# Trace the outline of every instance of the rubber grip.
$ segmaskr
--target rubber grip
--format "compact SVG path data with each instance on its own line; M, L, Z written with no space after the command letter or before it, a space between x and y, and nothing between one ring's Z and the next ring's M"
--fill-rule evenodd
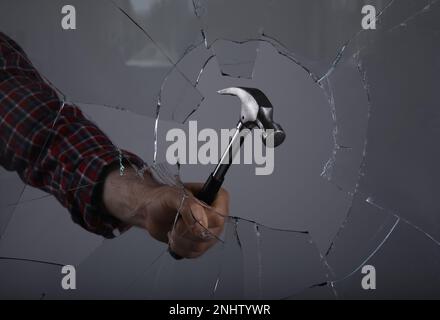
M210 175L203 187L196 195L197 198L202 201L209 205L211 205L214 201L218 192L221 187L224 180L225 179L219 179L215 177L212 175Z

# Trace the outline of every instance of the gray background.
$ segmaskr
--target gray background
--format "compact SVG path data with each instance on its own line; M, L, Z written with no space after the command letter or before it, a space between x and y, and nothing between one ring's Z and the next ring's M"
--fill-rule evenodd
M231 215L258 222L260 235L255 231L256 225L245 220L228 221L224 245L219 244L203 258L193 261L174 261L164 252L166 246L153 240L143 231L134 229L114 240L103 240L73 224L67 211L52 198L37 190L24 186L13 173L0 171L0 256L49 261L77 266L77 291L62 291L60 267L26 261L0 260L0 296L4 298L237 298L439 298L440 282L438 177L440 116L437 92L439 67L440 5L435 1L281 1L195 1L196 13L192 1L115 1L148 31L149 39L109 1L70 1L77 9L77 31L63 31L60 26L62 1L21 1L0 2L0 30L18 41L38 69L65 95L68 102L74 102L120 147L136 153L152 164L154 143L154 114L159 94L162 104L159 126L158 161L164 161L166 146L165 133L175 126L187 130L187 124L179 123L196 108L189 120L198 120L198 128L233 128L239 118L239 100L215 94L218 89L240 85L256 87L264 91L275 106L274 118L286 131L287 139L275 152L275 172L269 176L255 176L254 165L233 165L224 183L231 195ZM374 4L379 11L385 8L376 30L360 31L361 8L364 3ZM204 181L214 166L184 165L180 172L183 181ZM377 290L363 290L361 286L361 267L365 264L376 266ZM333 71L318 84L316 80L329 71ZM200 29L206 37L207 49ZM333 60L342 52L341 60Z

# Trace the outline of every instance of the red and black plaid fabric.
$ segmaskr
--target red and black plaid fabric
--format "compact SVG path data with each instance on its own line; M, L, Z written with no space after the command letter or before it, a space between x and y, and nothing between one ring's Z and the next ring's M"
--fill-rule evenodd
M121 223L100 209L100 195L103 176L107 167L119 164L120 151L99 128L84 116L78 107L64 103L53 89L39 74L20 47L12 40L0 32L0 164L7 170L16 171L25 183L43 190L55 196L71 213L73 220L88 230L108 238L114 237L116 230L125 228ZM123 150L123 157L138 167L144 166L142 160Z

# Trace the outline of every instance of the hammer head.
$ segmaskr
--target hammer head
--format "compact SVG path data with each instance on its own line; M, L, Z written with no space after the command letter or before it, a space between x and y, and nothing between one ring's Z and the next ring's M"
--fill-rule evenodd
M263 130L263 142L265 145L267 141L272 141L274 142L267 145L271 147L276 147L284 141L286 136L284 131L280 125L273 121L273 107L266 95L260 90L255 88L239 87L230 87L217 92L221 94L237 96L241 102L241 113L240 120L244 126L250 129L257 127Z

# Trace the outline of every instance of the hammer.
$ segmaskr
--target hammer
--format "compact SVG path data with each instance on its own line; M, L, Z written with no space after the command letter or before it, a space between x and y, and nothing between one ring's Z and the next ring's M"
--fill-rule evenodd
M241 139L237 144L241 132L245 129L251 130L255 128L262 129L262 142L267 146L272 148L278 146L284 141L286 136L284 131L280 125L273 121L273 107L266 95L260 90L255 88L239 87L231 87L218 91L219 94L236 96L240 99L241 105L241 115L234 134L230 140L228 146L222 155L214 170L210 175L199 193L194 196L209 205L213 202L224 180L226 174L238 149L237 145L241 147L243 140ZM169 248L170 255L177 260L183 259Z
M241 115L237 125L236 130L227 147L214 170L209 176L202 189L195 197L209 205L213 202L224 180L226 174L238 149L236 147L237 145L241 146L243 139L241 139L239 145L237 140L240 136L240 132L244 129L250 130L257 128L262 129L262 140L265 145L272 148L278 146L284 141L286 136L284 131L280 125L273 121L273 107L266 95L260 90L255 88L239 87L231 87L218 91L219 94L236 96L240 99L241 105Z

